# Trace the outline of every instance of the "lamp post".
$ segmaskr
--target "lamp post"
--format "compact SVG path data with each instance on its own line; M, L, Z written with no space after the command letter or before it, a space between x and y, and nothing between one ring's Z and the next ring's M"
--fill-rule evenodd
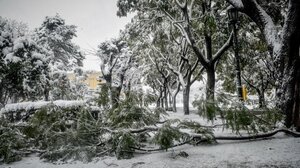
M229 23L232 27L233 31L233 46L235 58L235 62L236 80L236 84L238 96L240 101L243 101L242 89L241 80L241 76L240 61L240 57L238 52L239 48L238 47L237 30L236 26L238 19L238 11L234 8L229 8L227 12L228 12L229 22Z

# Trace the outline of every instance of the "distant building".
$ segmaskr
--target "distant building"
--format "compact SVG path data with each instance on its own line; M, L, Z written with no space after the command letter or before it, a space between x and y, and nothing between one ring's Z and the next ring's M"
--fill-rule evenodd
M91 89L95 90L97 87L97 86L105 83L105 81L101 78L102 76L101 72L91 71L93 72L89 72L85 75L87 75L87 77L84 82L89 88L90 89Z
M86 71L88 72L84 72L84 73L86 76L86 78L81 82L86 84L90 90L96 90L98 85L100 85L105 84L105 80L103 80L101 72L97 71ZM74 81L75 79L75 75L74 73L70 73L69 72L68 77L71 81Z

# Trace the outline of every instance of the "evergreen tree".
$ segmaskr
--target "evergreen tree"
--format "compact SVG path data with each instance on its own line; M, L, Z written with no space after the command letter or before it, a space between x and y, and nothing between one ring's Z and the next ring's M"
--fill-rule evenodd
M82 66L82 61L85 57L79 52L79 47L72 42L72 40L76 35L76 26L72 25L67 25L64 20L57 14L53 17L47 16L40 27L36 29L37 38L38 44L43 46L52 53L50 60L51 69L49 85L45 94L45 100L52 99L70 99L71 89L70 82L67 75L67 71L75 70L78 66Z
M45 88L48 79L47 79L49 72L49 53L43 48L36 43L34 39L34 35L29 34L27 27L25 24L1 18L0 19L0 66L1 64L0 73L0 82L1 86L0 91L0 98L2 106L8 102L17 102L21 100L36 100L40 98Z

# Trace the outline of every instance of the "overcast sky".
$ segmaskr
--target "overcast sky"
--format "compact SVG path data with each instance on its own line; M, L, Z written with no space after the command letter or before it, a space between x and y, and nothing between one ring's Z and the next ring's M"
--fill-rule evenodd
M57 13L59 13L61 17L65 19L66 24L73 24L77 26L77 38L73 41L80 46L83 51L94 49L103 41L117 36L119 32L119 30L124 28L126 23L130 22L130 18L120 18L116 16L117 7L116 4L117 0L0 0L0 16L21 21L28 24L31 29L39 27L46 16L53 16ZM91 70L99 70L99 61L97 57L88 55L84 63L84 69Z

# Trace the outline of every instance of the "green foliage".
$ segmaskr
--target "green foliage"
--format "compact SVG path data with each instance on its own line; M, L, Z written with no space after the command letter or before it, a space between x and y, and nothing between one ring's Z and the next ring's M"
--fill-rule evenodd
M24 133L28 136L35 139L35 143L36 147L43 149L45 149L50 146L54 145L55 143L59 143L55 133L58 132L63 132L67 130L67 123L66 125L67 120L66 116L67 114L64 110L52 105L45 107L36 111L36 112L30 120L29 122L29 126L25 130L24 128Z
M181 123L177 126L181 129L189 129L193 131L194 133L199 134L204 137L205 137L206 142L211 143L215 141L213 141L214 137L214 136L212 128L207 127L203 126L199 123L194 121L182 121L184 122L179 122ZM197 137L196 139L198 139Z
M175 127L171 127L171 124L168 122L161 127L154 137L154 142L159 145L163 149L168 150L168 148L172 147L175 141L179 141L181 138L183 134L179 131L179 129Z
M107 117L109 121L109 125L112 127L117 128L139 128L143 126L152 125L156 123L159 119L161 114L160 111L158 111L152 112L150 109L143 107L138 106L132 99L126 99L125 101L120 103L119 107L116 108L109 111Z
M264 109L264 111L260 116L260 120L258 120L259 124L258 125L258 130L261 131L265 132L272 129L278 125L278 123L282 122L284 118L283 114L279 112L279 110L275 108L276 109Z
M242 130L246 130L249 134L255 134L259 132L260 131L266 132L275 128L279 122L281 122L283 118L282 114L280 114L277 110L273 109L264 109L266 110L260 112L256 112L249 110L245 108L241 109L237 109L231 108L224 111L226 115L225 119L227 127L232 129L232 131L234 131L239 134L241 129Z
M214 119L219 115L223 122L226 127L231 129L235 133L239 134L241 130L246 130L250 134L254 134L260 131L266 132L274 128L278 123L282 121L283 117L279 112L274 109L264 109L256 114L255 110L250 110L245 107L242 103L238 102L234 102L224 94L218 95L217 99L214 103L208 102L202 99L193 101L193 107L197 107L199 114L204 117L213 122Z
M83 162L91 161L92 158L96 156L97 152L101 151L100 147L95 146L99 142L100 133L99 128L99 124L84 107L80 107L73 109L62 108L52 105L51 105L37 111L33 116L29 122L29 126L23 129L23 133L34 140L34 145L36 148L46 150L41 157L46 159L50 161L54 161L61 160L63 161L71 159L85 161Z
M209 120L213 122L217 115L219 115L223 116L222 110L221 110L217 104L217 103L204 100L205 99L198 99L200 100L196 100L192 103L194 107L197 107L198 113L201 116L205 117Z
M211 32L215 32L217 28L215 17L211 14L213 13L208 13L204 15L203 20L203 21L205 25L205 29L204 31L208 31L206 29L207 29Z
M157 120L159 120L161 116L167 116L168 114L164 108L160 107L156 107L153 112L154 112L154 114Z
M180 128L187 129L189 129L193 130L194 133L201 134L205 134L203 135L207 134L212 136L213 134L213 130L210 128L205 127L200 124L200 123L192 121L182 121L184 122L179 122L181 123L177 126Z
M98 99L96 100L98 105L104 109L108 109L109 105L109 87L105 84L100 86L101 90L100 90Z
M253 122L253 116L249 115L247 111L243 109L242 110L236 109L229 109L224 113L226 113L225 120L227 124L227 128L228 127L232 129L232 131L236 131L236 133L239 133L240 130L245 130L249 131L253 126L251 125Z
M93 157L97 156L97 153L98 151L96 146L80 146L76 147L72 146L65 146L65 147L54 150L49 151L41 155L41 158L50 161L58 161L58 160L62 161L75 160L79 160L85 162L91 162Z
M151 104L156 102L156 96L152 94L148 93L143 93L142 89L137 91L130 91L124 94L126 94L126 101L129 101L140 106L144 106L146 107L150 105Z
M22 154L23 153L18 151L24 148L25 148L27 143L26 142L25 137L20 131L18 128L10 126L8 122L8 121L3 118L0 118L0 164L3 163L8 163L21 160Z
M156 102L157 97L154 95L149 93L145 95L144 100L144 106L147 106L151 104Z
M133 157L133 154L134 150L135 149L131 148L137 146L137 140L136 142L137 137L130 133L125 131L123 132L119 132L113 135L111 140L112 144L112 150L115 151L117 159L128 159Z

